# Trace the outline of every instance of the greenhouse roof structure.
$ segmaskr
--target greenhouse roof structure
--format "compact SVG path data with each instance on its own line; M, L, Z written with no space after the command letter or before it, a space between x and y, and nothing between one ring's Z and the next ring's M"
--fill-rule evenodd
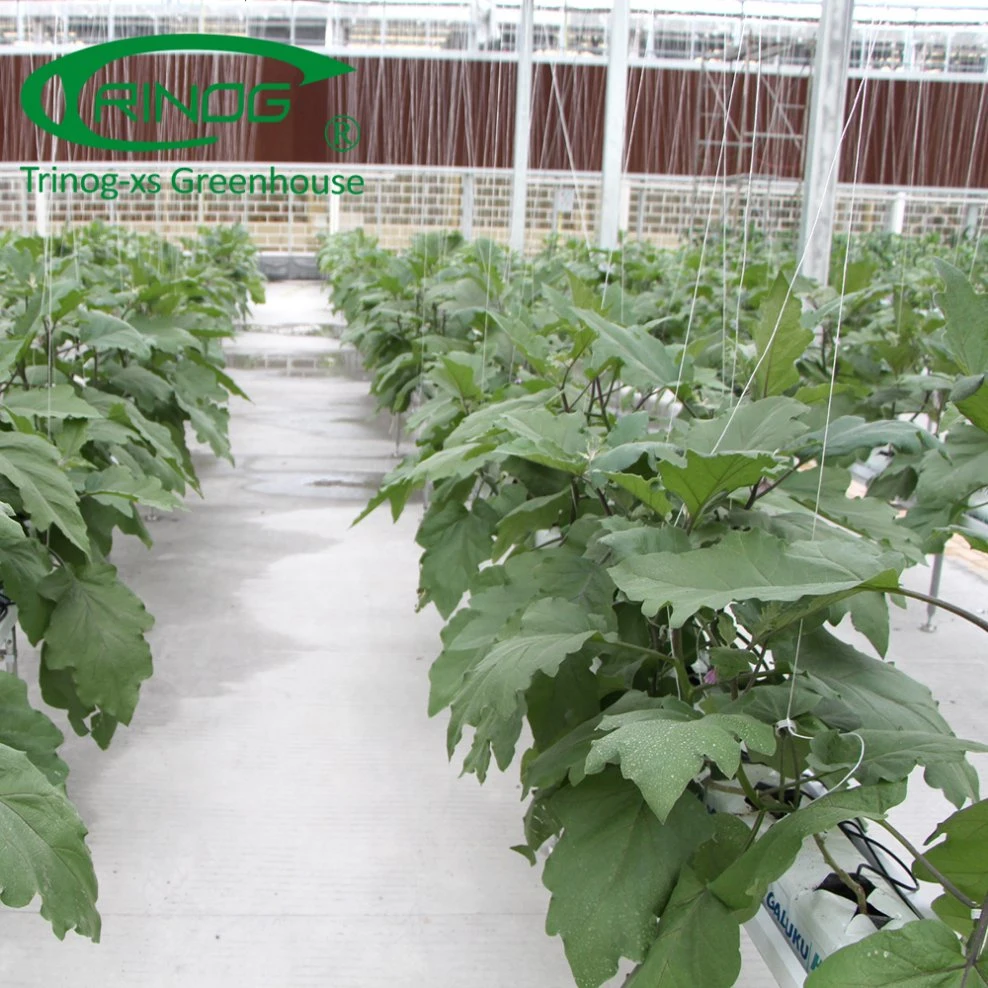
M422 57L495 59L515 57L520 0L450 0L430 4L415 0L272 0L245 5L241 0L218 0L208 4L187 0L169 0L153 5L122 0L100 4L85 0L6 0L0 3L0 44L9 51L45 51L67 49L115 38L186 31L245 34L343 53ZM629 21L629 55L633 63L699 68L759 61L766 72L808 72L812 66L820 2L765 0L632 0ZM967 77L988 74L988 3L971 1L918 4L857 0L850 68L852 73ZM535 57L544 61L606 61L610 5L602 0L538 0L534 12Z

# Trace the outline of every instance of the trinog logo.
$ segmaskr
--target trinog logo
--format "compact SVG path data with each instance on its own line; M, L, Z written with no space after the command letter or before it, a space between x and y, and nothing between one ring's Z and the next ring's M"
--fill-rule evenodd
M70 143L114 151L158 151L210 146L218 141L215 132L183 140L164 139L168 117L175 113L203 127L233 123L246 118L250 124L278 123L290 114L292 85L288 83L261 83L250 88L237 79L188 86L183 92L172 92L158 80L139 83L127 80L108 82L96 87L91 98L83 99L83 89L96 72L127 56L171 52L208 51L254 55L285 62L303 71L301 86L354 71L351 66L322 54L276 42L237 36L180 34L125 39L97 45L57 58L30 74L21 88L21 106L28 117L40 128ZM155 140L130 140L106 136L94 128L116 116L154 126L163 136ZM360 127L352 117L334 116L325 126L326 143L336 151L348 151L360 141ZM64 110L60 122L50 118L43 104L44 85L57 76L64 90Z

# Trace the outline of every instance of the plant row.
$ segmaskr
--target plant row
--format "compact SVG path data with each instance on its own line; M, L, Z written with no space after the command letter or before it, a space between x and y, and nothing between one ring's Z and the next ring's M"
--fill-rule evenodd
M561 936L576 984L593 988L613 978L623 957L635 963L632 988L733 985L740 974L739 932L812 836L821 844L847 819L885 820L918 772L958 808L916 855L915 875L941 885L935 916L879 932L829 957L808 979L812 988L870 985L959 986L987 983L988 862L978 844L988 818L967 753L988 747L954 736L929 690L889 662L889 604L905 606L902 572L958 534L986 550L967 513L988 477L988 299L950 262L893 272L879 266L889 241L839 246L836 285L820 287L791 277L793 261L748 238L667 251L633 243L612 254L556 243L528 262L489 242L426 234L398 256L358 231L326 240L319 259L382 407L409 415L417 449L389 474L364 514L387 502L396 519L419 488L430 492L418 531L421 607L431 602L446 620L440 653L430 669L430 715L449 710L448 752L465 751L463 768L483 782L491 766L518 765L527 805L521 854L550 849L542 877L551 894L546 931ZM862 497L851 496L852 471L877 452L885 466ZM747 814L708 813L710 787L743 798ZM841 876L859 903L867 893L853 876ZM852 644L849 628L869 641L868 651ZM955 607L955 612L988 631L984 620ZM827 794L808 798L811 780Z
M152 236L96 224L46 239L8 234L0 242L0 582L5 601L16 605L20 630L40 652L40 692L45 704L63 711L73 729L106 749L119 725L132 722L142 683L152 674L152 657L146 636L154 620L108 559L119 532L152 542L140 511L172 511L189 490L200 492L192 454L194 439L207 444L217 456L229 458L227 400L240 391L224 371L221 344L250 300L264 298L252 247L241 229L213 229L179 247ZM47 715L29 705L26 683L8 672L0 677L0 902L21 908L40 895L41 912L61 938L69 929L98 940L97 885L82 821L66 793L67 766L57 753L64 736Z

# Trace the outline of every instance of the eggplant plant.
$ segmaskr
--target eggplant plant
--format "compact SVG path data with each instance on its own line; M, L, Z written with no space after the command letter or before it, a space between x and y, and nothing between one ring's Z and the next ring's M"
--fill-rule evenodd
M479 778L517 763L527 804L521 852L533 862L549 848L542 879L550 893L546 930L561 937L576 985L593 988L615 978L623 958L636 964L629 988L727 987L740 973L739 932L812 836L826 853L827 835L851 817L893 829L886 816L922 778L957 807L922 850L909 845L918 878L941 885L935 916L876 933L826 958L806 982L813 988L899 985L962 988L988 983L988 858L983 854L988 812L967 754L988 746L955 736L929 690L889 662L889 607L922 595L904 586L901 574L956 534L987 548L965 519L970 500L988 479L988 302L957 268L941 262L937 280L946 288L909 322L875 323L895 300L895 288L880 280L842 293L797 281L758 262L712 285L686 247L686 271L654 249L632 244L606 259L580 245L554 245L528 263L490 243L428 234L396 257L359 232L327 240L321 258L335 307L344 313L381 405L409 417L418 448L388 475L363 515L386 503L396 519L426 485L430 495L415 538L421 547L419 605L433 604L446 621L430 676L429 715L449 711L448 754L463 752L463 770ZM863 384L852 343L871 349L884 376L931 377L927 391L878 402ZM851 469L880 447L891 463L863 497L850 496ZM743 797L755 823L706 807L710 786ZM925 394L935 394L938 430L931 431L915 409ZM916 349L905 363L883 350L890 338ZM857 903L867 899L860 882L836 868ZM842 349L839 297L853 313ZM870 643L867 652L846 639L847 622ZM984 631L984 619L941 601ZM823 785L825 796L808 798L810 781ZM713 302L689 311L689 297Z
M7 235L0 243L0 580L5 601L15 603L21 632L40 652L40 689L45 704L64 712L72 729L106 749L119 725L132 722L142 684L152 673L152 655L145 636L154 620L108 560L117 531L152 542L139 510L170 511L180 508L186 491L201 492L192 457L192 436L229 459L227 400L241 391L223 370L222 339L233 334L235 316L259 275L245 260L184 251L158 238L95 224L47 239ZM61 939L69 929L98 941L97 883L85 837L87 830L66 793L67 766L57 753L64 736L50 718L30 705L24 681L0 671L0 903L21 908L40 895L41 912Z

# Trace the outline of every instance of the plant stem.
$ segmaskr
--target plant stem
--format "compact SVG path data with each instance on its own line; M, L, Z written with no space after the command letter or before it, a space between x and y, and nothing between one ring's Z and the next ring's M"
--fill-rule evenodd
M891 824L885 820L878 820L877 823L888 832L921 864L929 871L944 888L948 892L969 909L977 909L977 904L960 890L944 875L902 834Z
M742 853L748 850L757 838L760 829L767 812L764 808L759 810L758 815L752 828Z
M979 919L976 927L967 943L965 964L960 988L965 988L971 973L975 968L985 945L986 936L988 936L988 896L982 904Z
M670 630L670 641L673 660L675 665L680 692L680 698L688 701L692 697L693 691L692 686L689 681L682 642L682 628L676 628Z
M745 509L751 509L755 501L769 493L776 488L787 479L801 467L805 461L798 459L797 463L776 480L763 489L759 490L760 483L753 486L751 495L745 505Z
M900 586L894 590L885 591L892 595L900 595L918 600L935 606L948 611L968 621L988 633L988 622L962 607L918 591L911 590Z
M739 764L737 774L737 778L748 800L763 816L767 809L762 802L759 795L752 785L745 773L743 764Z
M570 487L572 502L571 524L576 521L579 507L580 494L579 494L575 479L570 479Z
M604 396L602 385L598 376L594 382L597 399L601 414L601 420L606 432L610 431L610 425L607 410L607 403Z
M849 889L854 893L860 913L865 916L869 916L869 909L867 901L867 894L862 886L851 877L832 857L826 847L825 841L821 835L813 834L814 839L824 859L828 865L845 885Z
M649 391L638 401L634 407L634 411L640 410L649 399L655 394L655 389Z
M574 357L565 370L562 380L559 386L564 409L567 413L571 410L567 403L565 393L565 389L569 375L577 362L589 345L589 343L584 345Z
M615 642L616 648L627 649L641 653L649 657L656 658L668 664L675 664L675 659L671 656L665 654L655 648L650 648L623 641Z
M618 382L618 373L615 372L605 399L605 410L609 406L613 393L617 386Z

